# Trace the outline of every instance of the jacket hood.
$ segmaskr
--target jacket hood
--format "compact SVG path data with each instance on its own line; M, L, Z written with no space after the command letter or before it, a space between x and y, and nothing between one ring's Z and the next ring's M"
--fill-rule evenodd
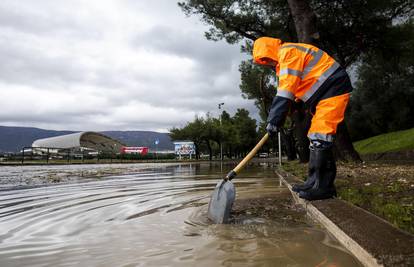
M254 61L258 64L264 64L262 60L264 58L269 58L273 60L278 62L279 60L278 55L279 49L282 43L283 42L279 39L268 37L261 37L256 40L255 40L253 48L253 57Z

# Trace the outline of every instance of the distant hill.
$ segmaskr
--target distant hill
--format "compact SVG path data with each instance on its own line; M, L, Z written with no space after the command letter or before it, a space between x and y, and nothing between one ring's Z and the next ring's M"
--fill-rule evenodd
M27 127L16 127L0 126L0 152L15 152L19 151L24 147L32 145L33 141L43 138L51 137L73 133L75 131L62 131L46 130L37 128Z
M0 126L0 152L18 152L25 146L29 147L34 141L38 139L51 137L73 133L78 131L62 131L48 130L30 127L18 127ZM156 149L155 140L158 139L159 143L157 147L158 150L173 150L174 146L168 134L148 131L104 131L100 133L118 140L129 146L146 146L152 149Z
M125 144L129 146L145 146L151 149L166 150L174 150L174 145L171 139L167 133L163 133L148 131L104 131L100 133L108 136L120 141ZM158 138L159 143L156 148L155 142Z

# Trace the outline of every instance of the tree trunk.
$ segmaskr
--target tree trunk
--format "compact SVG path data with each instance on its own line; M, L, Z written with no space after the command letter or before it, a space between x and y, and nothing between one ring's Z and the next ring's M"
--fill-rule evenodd
M211 145L208 139L205 139L205 142L209 152L209 161L212 161L212 155L213 157L212 153L212 150Z
M290 11L294 21L298 39L299 42L313 44L318 44L319 35L316 24L316 16L309 4L309 1L305 0L288 0ZM360 157L354 148L348 131L344 123L341 123L338 127L335 145L336 154L338 159L344 160L361 161ZM295 134L299 144L298 151L302 162L302 158L308 162L309 156L309 152L308 145L305 145L304 138L309 128L311 119L307 116L304 116L293 119L295 126ZM305 114L303 109L299 109L299 113ZM307 157L303 157L306 153Z
M288 3L292 17L293 18L297 35L298 41L304 43L316 44L319 38L319 34L316 25L316 17L307 0L288 0ZM293 112L291 117L293 122L293 130L297 143L297 148L300 161L304 163L309 162L309 141L307 137L307 132L310 126L311 117L305 110L303 103L295 103Z
M338 125L338 129L336 137L334 150L336 158L341 160L348 161L362 162L362 161L359 155L354 148L347 128L345 121L344 121Z
M289 161L294 160L297 158L296 153L295 144L293 135L292 131L288 130L284 131L281 131L281 138L283 142L285 145L286 154Z
M225 152L224 147L221 146L221 142L222 141L218 140L216 142L218 145L219 149L222 148L220 151L220 159L223 160L224 158L224 156Z
M288 0L288 4L293 18L298 39L299 42L308 43L312 44L319 39L319 33L317 29L316 22L316 16L315 14L309 5L309 2L306 0Z
M260 84L259 89L262 99L263 110L264 110L266 118L265 119L264 117L265 121L268 116L268 113L270 109L273 99L273 97L272 96L268 96L265 92L265 75L263 72L260 77Z
M199 158L199 144L195 142L194 141L195 150L196 156L195 154L197 161Z
M298 152L300 162L305 163L309 161L309 140L307 136L307 133L310 126L311 120L311 115L305 110L303 106L299 109L295 110L291 116L293 123L292 131L296 139L296 148Z

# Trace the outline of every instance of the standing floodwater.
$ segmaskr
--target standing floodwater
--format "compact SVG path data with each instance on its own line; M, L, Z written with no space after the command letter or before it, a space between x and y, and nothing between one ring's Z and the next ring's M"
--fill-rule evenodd
M250 212L243 213L243 200L253 206L249 199L280 194L283 199L290 198L275 176L270 165L252 166L234 180L237 193L236 203L239 214L231 225L211 225L206 218L207 205L211 192L218 181L231 167L211 164L139 165L116 167L131 170L128 174L102 178L87 182L26 187L19 189L9 178L19 172L19 167L2 169L0 179L9 181L0 190L0 266L218 266L359 266L358 262L322 229L309 223L304 216L301 223L290 223L291 214L273 217L258 217ZM25 167L26 180L31 168L33 173L39 172L38 167ZM59 173L59 167L51 167L55 173ZM47 172L43 166L42 173Z

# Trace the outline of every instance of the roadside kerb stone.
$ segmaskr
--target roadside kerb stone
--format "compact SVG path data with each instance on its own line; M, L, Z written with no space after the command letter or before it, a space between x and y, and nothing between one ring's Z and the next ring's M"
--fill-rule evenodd
M301 182L300 179L282 170L278 169L276 173L281 180L289 189L296 203L302 205L306 210L308 215L317 222L322 225L346 248L365 266L413 266L414 262L414 236L398 229L384 220L360 208L339 199L331 199L320 201L307 201L300 199L296 193L291 190L293 183Z

